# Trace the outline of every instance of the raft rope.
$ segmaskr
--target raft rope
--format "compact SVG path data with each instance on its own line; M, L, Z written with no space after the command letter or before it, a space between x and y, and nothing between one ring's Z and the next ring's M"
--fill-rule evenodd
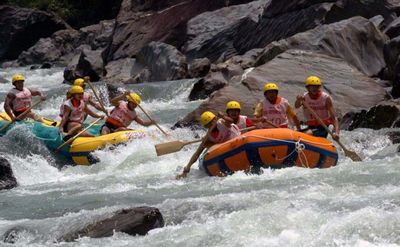
M309 168L309 163L307 157L304 152L305 148L305 144L301 142L304 141L301 137L296 141L287 140L262 136L256 135L247 135L246 137L242 137L242 138L251 137L257 138L265 140L278 141L295 145L295 149L289 154L282 158L276 160L283 160L287 158L293 154L296 151L299 155L299 159L303 167ZM307 140L306 142L311 144L325 146L331 146L334 144L330 144L328 143L326 144L318 142L314 142ZM292 139L297 139L293 137L293 132L292 135Z

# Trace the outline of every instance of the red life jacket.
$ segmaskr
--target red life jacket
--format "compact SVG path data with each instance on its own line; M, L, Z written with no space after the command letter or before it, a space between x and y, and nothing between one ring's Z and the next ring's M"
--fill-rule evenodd
M24 87L21 91L15 88L12 89L8 92L15 96L14 100L12 102L12 110L15 112L22 112L29 108L31 106L32 100L32 96L30 90Z
M268 120L274 124L282 128L287 128L288 126L287 109L289 104L287 100L286 99L279 96L277 96L277 100L276 100L275 104L270 103L266 98L264 98L263 103L263 116ZM263 128L274 128L274 127L267 123L263 123Z

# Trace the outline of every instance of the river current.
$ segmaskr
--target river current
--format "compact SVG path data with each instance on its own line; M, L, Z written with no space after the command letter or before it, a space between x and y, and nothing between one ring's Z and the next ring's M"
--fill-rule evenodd
M145 139L133 141L112 150L103 150L94 152L102 161L92 166L65 166L60 168L59 162L49 150L24 127L16 127L0 140L0 153L10 161L15 176L19 184L17 188L0 192L0 246L13 246L2 241L3 234L15 226L25 229L19 233L15 246L338 246L400 246L400 156L397 152L398 145L393 145L385 134L393 129L372 130L368 129L358 129L351 132L341 131L341 139L344 145L361 155L363 162L353 162L340 151L340 159L336 167L325 169L286 168L278 170L264 169L262 175L250 175L240 172L224 178L206 176L195 164L185 180L175 180L175 176L186 164L197 146L191 145L176 153L157 157L153 144L169 141L153 126L145 129L150 134ZM193 132L188 128L169 130L175 122L197 107L202 101L189 102L187 98L191 90L192 80L184 80L177 82L166 82L130 85L129 89L138 91L142 96L144 108L177 140L191 140L205 131ZM150 231L146 236L132 236L122 233L116 233L111 237L95 239L83 237L74 242L54 242L63 234L119 209L138 206L151 206L159 208L166 223L165 227ZM42 90L46 93L48 99L35 109L38 114L57 120L59 107L69 86L62 84L62 68L31 70L27 68L2 69L0 76L9 79L16 72L26 75L25 86ZM1 107L2 111L5 94L11 88L11 84L0 84ZM108 96L105 84L100 82L95 84L105 100ZM132 123L133 128L143 128Z

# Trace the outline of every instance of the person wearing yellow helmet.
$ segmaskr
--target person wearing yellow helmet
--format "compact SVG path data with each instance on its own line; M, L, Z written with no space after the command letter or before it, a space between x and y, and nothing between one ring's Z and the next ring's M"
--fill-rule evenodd
M296 99L295 106L297 109L303 105L303 102L307 102L310 108L316 112L317 114L327 126L332 124L335 128L335 132L333 138L337 140L339 139L339 123L336 115L331 96L322 90L322 86L321 79L316 76L310 76L305 80L305 85L307 92L302 95L298 95ZM328 133L323 126L319 124L317 120L308 110L303 108L304 112L304 115L306 119L306 123L309 127L305 130L309 130L315 136L323 137L327 138Z
M261 124L257 125L262 128L273 128L276 126L282 128L288 128L290 118L298 130L300 129L300 122L297 117L297 116L292 107L289 103L288 100L282 97L278 96L279 88L276 83L268 82L270 83L265 84L263 92L264 92L264 99L257 104L254 114L257 120L255 120Z
M143 126L149 126L155 123L153 120L145 121L136 113L135 109L141 102L141 97L137 94L126 90L123 94L116 97L111 100L112 105L114 105L114 109L111 112L105 123L101 129L101 134L103 135L123 130L127 130L129 125L134 121ZM124 101L125 98L128 101Z
M98 110L103 112L106 114L108 114L108 112L104 109L103 108L99 102L94 101L94 100L90 93L86 92L86 84L90 79L90 77L88 76L83 77L85 78L79 78L75 79L73 85L76 86L81 86L84 90L83 99L85 102L86 103ZM68 97L68 91L67 93L67 99Z
M189 172L191 167L196 161L205 148L209 147L217 143L222 143L234 138L241 134L239 127L233 123L233 119L219 111L217 117L212 111L206 111L201 114L200 118L200 122L202 126L208 129L207 135L201 145L192 156L188 164L184 168L182 174L178 175L177 178L181 178L186 176Z
M83 99L83 95L84 91L82 87L78 86L72 86L69 91L71 98L66 101L63 105L63 113L61 122L59 126L59 133L66 132L65 141L71 137L76 134L82 129L85 116L85 114L88 114L95 118L104 118L104 115L99 115L91 111L87 106ZM91 133L85 132L80 135L83 136L89 137L93 136Z
M234 123L235 124L241 129L247 128L252 126L254 125L251 119L246 116L240 114L241 110L241 106L239 102L235 101L229 101L226 105L226 112L229 117L233 119Z
M239 127L235 124L233 119L219 111L217 117L213 112L207 111L201 115L200 120L202 126L208 129L212 128L208 137L210 145L218 143L222 143L227 141L241 134Z
M46 99L45 95L41 92L36 90L29 89L24 86L25 77L20 74L15 74L12 78L12 83L14 87L7 94L5 99L4 108L9 117L13 120L32 106L32 96L39 96L42 101ZM30 112L26 114L23 118L17 120L23 120L21 119L29 118L33 119L37 121L43 122L42 118L30 111Z

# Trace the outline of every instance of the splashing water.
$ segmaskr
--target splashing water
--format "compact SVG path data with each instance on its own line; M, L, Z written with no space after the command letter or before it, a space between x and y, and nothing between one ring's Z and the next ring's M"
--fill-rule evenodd
M337 167L326 169L305 169L296 167L278 170L265 169L262 175L247 175L241 172L225 178L208 177L194 166L187 179L178 181L173 178L188 161L196 148L196 144L185 147L182 151L159 157L155 155L154 144L169 141L154 127L147 128L149 136L141 140L135 140L115 148L96 151L95 155L102 161L92 166L68 166L58 169L55 158L40 141L35 139L27 128L12 129L0 142L0 151L10 162L19 184L18 188L0 192L0 246L6 245L1 236L14 229L16 245L21 246L41 246L46 245L69 246L400 246L400 176L398 146L391 143L386 134L389 130L378 130L360 129L351 132L343 131L340 137L345 146L361 155L365 161L358 163L353 162L340 151L340 160ZM92 222L118 209L143 205L158 207L166 220L166 227L153 230L146 236L131 236L116 232L112 237L95 239L85 237L71 243L54 243L64 234L84 224ZM188 129L170 130L171 125L199 105L201 101L187 102L187 97L194 82L190 79L177 82L165 82L130 86L129 89L140 92L144 101L142 106L177 140L191 140L197 133L203 136L204 132L194 133ZM26 86L44 90L49 99L34 111L44 116L56 119L67 85L61 85L62 69L37 70L31 71L25 68L3 70L1 77L10 78L16 71L27 76ZM0 94L2 98L10 88L10 84L0 84ZM95 83L103 97L106 91L103 83Z

